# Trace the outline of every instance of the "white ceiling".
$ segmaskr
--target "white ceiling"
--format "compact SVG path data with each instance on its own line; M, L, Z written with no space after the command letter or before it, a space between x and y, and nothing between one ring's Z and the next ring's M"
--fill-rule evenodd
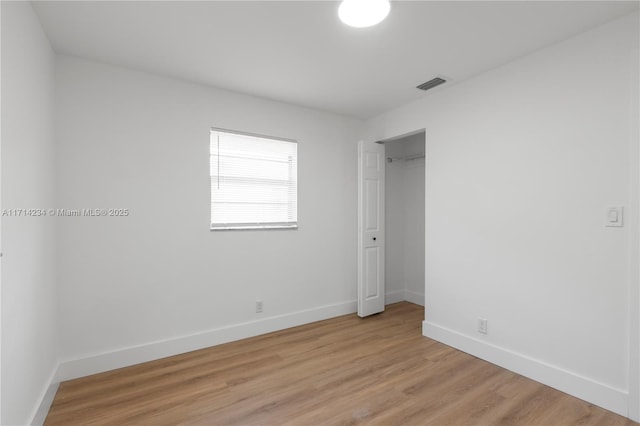
M414 87L438 75L449 77L453 82L433 90L446 90L446 87L630 12L638 7L638 0L626 2L606 1L393 1L389 18L376 27L357 29L346 27L337 18L338 2L328 1L178 1L106 2L84 1L59 2L55 1L34 2L34 7L55 50L59 52L313 108L364 118L370 117L429 94Z

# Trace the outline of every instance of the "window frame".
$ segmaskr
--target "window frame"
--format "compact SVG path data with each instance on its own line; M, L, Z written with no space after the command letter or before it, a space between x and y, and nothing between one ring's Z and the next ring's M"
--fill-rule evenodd
M210 172L210 184L209 188L210 198L210 231L249 230L284 230L289 229L293 230L298 229L298 175L297 171L299 142L294 139L279 137L216 127L210 127L209 149L210 153L209 166L211 172L211 160L213 155L211 148L211 133L218 132L271 140L274 141L292 143L296 145L296 152L295 199L295 213L296 218L295 222L259 222L237 223L222 223L214 224L213 220L213 183L212 179L213 177Z

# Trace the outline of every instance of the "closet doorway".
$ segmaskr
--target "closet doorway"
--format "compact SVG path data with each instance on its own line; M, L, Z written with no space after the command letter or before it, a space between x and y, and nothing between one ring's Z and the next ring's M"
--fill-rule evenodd
M385 140L385 253L385 304L406 301L424 306L425 300L425 134L424 130L412 134Z

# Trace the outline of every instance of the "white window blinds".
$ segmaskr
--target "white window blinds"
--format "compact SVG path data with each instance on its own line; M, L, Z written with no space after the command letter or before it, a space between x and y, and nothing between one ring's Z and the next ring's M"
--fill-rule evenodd
M297 227L297 143L295 142L216 129L212 129L210 136L211 213L211 229L292 228Z

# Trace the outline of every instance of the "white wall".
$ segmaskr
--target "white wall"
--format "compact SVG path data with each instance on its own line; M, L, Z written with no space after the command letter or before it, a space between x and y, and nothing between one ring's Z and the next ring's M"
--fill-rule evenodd
M0 421L3 425L26 424L34 418L35 412L49 386L56 363L56 342L57 332L56 313L54 227L50 217L16 217L2 216L2 341L2 417ZM2 2L2 188L2 209L46 209L54 206L54 161L52 112L54 88L53 81L54 55L29 2Z
M425 227L425 178L424 157L408 160L394 160L386 165L386 257L385 280L388 304L403 300L424 305ZM386 143L386 156L401 159L424 153L425 145L424 132Z
M56 112L59 183L59 205L63 208L130 208L129 218L71 217L59 219L59 287L62 367L60 378L73 377L322 318L355 311L356 285L356 143L362 131L361 121L74 58L61 56L57 58L56 77L57 91ZM213 126L299 140L299 230L226 231L210 232L209 128ZM255 314L255 300L264 300L264 313Z
M627 414L629 382L630 285L630 248L630 228L604 228L604 213L607 205L631 205L631 168L639 165L628 160L631 147L639 142L631 138L631 125L639 120L631 114L630 90L639 70L631 69L630 52L638 42L637 15L623 18L465 82L456 85L368 121L368 138L378 140L426 128L427 165L426 256L426 309L425 334L623 414ZM476 332L478 316L488 319L488 336Z
M640 238L631 237L631 259L630 288L629 297L631 305L630 314L630 392L629 396L630 402L629 410L631 418L640 420L640 285L632 285L640 282ZM631 198L631 213L628 217L630 226L629 231L631 236L640 235L640 167L631 166L631 192L637 196ZM633 83L631 94L631 116L636 118L632 124L631 139L636 141L640 140L640 120L637 119L640 115L640 80L637 67L632 66L630 70ZM632 164L640 165L640 143L631 145L630 160ZM631 64L640 64L640 47L639 45L631 55Z

